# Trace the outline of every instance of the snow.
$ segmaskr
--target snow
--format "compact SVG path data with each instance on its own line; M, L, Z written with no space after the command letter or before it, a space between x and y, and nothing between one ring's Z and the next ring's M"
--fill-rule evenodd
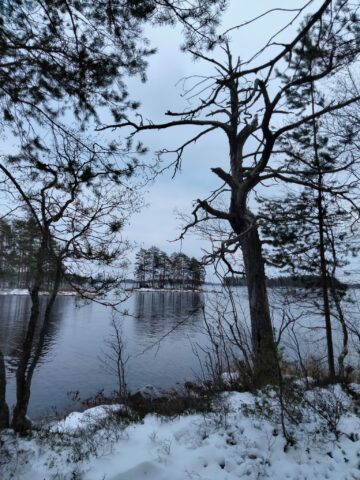
M284 451L285 440L278 426L263 418L245 414L244 405L251 409L255 404L255 396L249 393L223 393L216 403L216 413L184 415L173 419L166 419L153 415L147 415L142 422L125 425L101 423L109 413L119 410L120 406L96 407L81 413L73 413L50 427L51 434L61 436L55 440L40 441L35 435L31 440L18 439L16 460L13 464L13 471L8 467L1 479L36 480L78 479L87 480L228 480L243 479L312 480L360 480L360 443L357 433L360 427L360 419L350 411L343 414L339 427L342 433L338 439L330 433L321 433L321 419L310 413L296 429L297 444ZM352 402L340 388L326 391L320 389L309 396L321 394L325 399L344 399L346 406ZM91 428L86 436L86 425ZM93 429L98 421L99 429ZM61 444L60 438L65 441L65 445ZM9 431L8 438L13 438Z
M239 379L240 375L240 372L236 371L234 372L223 372L221 375L222 381L223 381L225 385L229 385L229 386L234 382Z
M156 398L166 394L166 393L157 388L152 385L146 385L138 391L144 398Z
M78 432L82 430L85 430L94 426L114 412L119 412L123 407L120 405L114 404L116 405L106 405L94 407L90 408L83 412L73 412L69 414L66 418L55 423L50 427L50 431L55 432L65 432L69 433L74 432Z
M4 289L0 290L0 295L29 295L29 290L27 289L21 289L18 288L14 289ZM58 295L65 296L72 296L76 295L76 292L70 291L60 291L59 290ZM39 292L40 295L49 295L49 292L43 291Z
M161 289L155 288L148 288L143 287L139 288L133 288L129 289L130 291L141 292L160 292L169 293L167 292L176 293L201 293L204 291L201 289L191 289L171 288L165 288Z

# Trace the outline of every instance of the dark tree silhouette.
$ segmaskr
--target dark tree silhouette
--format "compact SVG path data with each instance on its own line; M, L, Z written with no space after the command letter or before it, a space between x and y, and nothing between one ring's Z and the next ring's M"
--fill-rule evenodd
M27 430L29 423L26 414L30 397L32 377L41 354L54 303L62 280L66 281L78 294L85 298L105 302L106 293L120 285L125 264L125 252L129 245L121 238L121 230L131 212L139 207L139 198L134 187L129 184L134 167L125 160L121 166L119 154L106 151L90 152L83 149L82 145L64 135L62 139L56 137L54 144L40 155L30 156L26 153L15 159L19 167L16 178L8 172L12 182L11 194L32 219L32 229L37 232L29 254L29 273L28 286L32 305L26 333L16 371L16 388L17 398L11 422L14 429L21 432ZM42 315L40 308L40 290L50 290ZM35 337L36 328L41 325L39 339ZM50 281L47 274L50 264L52 273ZM36 171L36 182L33 176Z
M155 247L151 247L148 249L142 249L136 254L135 277L138 282L140 287L165 288L163 287L180 288L189 288L196 289L204 283L205 277L205 270L203 264L193 257L191 258L182 253L173 253L170 257L164 252Z
M291 41L284 43L273 38L251 59L236 58L232 54L226 34L220 37L221 44L219 55L210 57L205 51L188 50L198 59L214 66L214 74L202 80L198 105L180 112L167 111L171 120L163 123L137 122L128 116L119 122L99 128L129 128L132 136L140 132L190 126L199 128L199 132L179 147L167 152L175 155L174 166L179 169L185 148L216 130L222 132L228 140L229 156L228 168L211 168L223 184L205 200L197 199L193 214L193 221L185 228L185 232L205 221L217 219L229 224L231 231L230 237L222 242L218 250L211 254L212 259L221 255L229 270L233 270L226 254L241 250L247 282L255 363L259 382L268 381L275 369L276 357L266 284L264 261L256 216L249 206L249 198L260 184L267 182L285 182L314 187L314 183L298 178L296 168L289 170L283 155L282 140L290 132L323 116L340 110L360 100L360 95L343 92L335 98L329 93L323 104L318 106L315 111L304 111L301 106L296 108L288 103L289 94L299 89L319 84L348 66L358 58L360 47L359 24L356 7L349 1L338 2L325 0L314 14L308 16L298 32ZM280 53L271 54L269 60L257 63L257 57L271 47ZM299 58L311 57L312 61L302 65L293 65L291 60L295 50ZM279 72L289 72L280 81ZM299 9L295 15L300 15L304 9ZM194 97L194 89L189 94Z

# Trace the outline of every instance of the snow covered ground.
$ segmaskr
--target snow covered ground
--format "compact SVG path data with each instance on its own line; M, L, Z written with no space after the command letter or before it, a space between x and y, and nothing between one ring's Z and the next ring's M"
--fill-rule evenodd
M157 288L153 288L149 287L149 288L142 287L140 288L134 288L128 289L129 291L142 292L156 292L165 293L169 292L174 293L201 293L204 291L201 289L191 289L171 288L165 288L161 289Z
M29 295L29 290L27 289L21 289L15 288L17 289L1 289L0 291L0 295ZM60 291L59 290L58 295L65 296L72 296L77 295L77 293L73 291ZM49 292L43 291L38 293L41 295L49 295Z
M45 433L35 434L31 440L19 439L9 432L2 436L12 452L12 461L3 466L2 480L66 480L225 480L246 479L310 480L314 479L345 480L360 480L360 419L351 410L351 401L337 386L333 390L321 391L321 399L345 408L338 425L339 437L324 430L324 417L310 412L296 428L293 433L298 443L284 451L285 440L278 425L263 418L246 413L255 406L255 397L248 393L224 393L218 402L216 413L183 415L174 419L166 419L151 415L146 416L143 422L126 425L106 420L122 406L95 407L82 413L73 413L64 419L51 425Z

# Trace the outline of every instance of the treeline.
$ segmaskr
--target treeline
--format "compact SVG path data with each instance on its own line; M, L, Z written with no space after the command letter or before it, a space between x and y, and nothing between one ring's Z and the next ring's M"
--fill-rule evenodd
M10 221L0 220L0 281L2 287L19 288L27 288L33 278L35 267L36 252L40 243L38 226L32 217L27 219L13 219ZM45 276L50 284L54 273L52 263L49 258L46 263Z
M266 285L269 287L280 287L303 288L309 288L316 289L321 287L321 277L314 275L307 275L297 276L293 275L291 276L280 276L272 278L266 278ZM246 278L239 276L234 276L230 277L226 277L224 280L224 284L227 286L246 286ZM347 285L334 278L332 282L337 288L341 288L345 289Z
M28 218L7 220L3 219L0 220L0 286L3 288L28 288L33 281L36 269L36 259L40 244L40 234L38 226L33 218ZM50 287L54 279L55 273L54 261L50 258L50 254L47 252L45 261L43 279L45 288ZM69 288L63 281L61 287L63 289ZM54 241L52 248L56 251L57 247Z
M174 253L169 256L158 248L154 246L148 249L140 249L136 256L135 276L140 288L170 288L195 289L204 283L205 277L205 270L202 264L194 257L189 257L183 253Z

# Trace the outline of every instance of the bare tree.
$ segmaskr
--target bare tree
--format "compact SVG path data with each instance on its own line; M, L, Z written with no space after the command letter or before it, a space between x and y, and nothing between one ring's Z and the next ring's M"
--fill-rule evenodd
M256 216L249 208L249 197L262 182L282 182L306 185L317 188L313 183L298 179L296 170L288 169L281 159L282 149L281 142L285 135L303 125L332 112L338 111L360 100L360 95L341 95L333 99L330 92L323 105L311 112L287 107L287 99L289 92L311 84L319 84L332 76L358 58L360 40L358 32L357 9L349 1L339 2L325 0L314 14L307 17L298 32L289 43L278 43L274 37L251 59L243 60L233 57L226 35L220 38L219 57L212 57L201 51L189 50L197 59L213 66L214 74L201 80L189 92L192 98L198 93L199 101L197 106L178 113L170 111L166 113L174 120L158 124L143 121L139 123L127 117L118 123L99 127L100 131L107 128L130 128L133 135L148 130L161 130L189 125L200 128L200 132L190 138L178 148L161 152L175 154L174 168L179 169L185 148L193 144L215 130L224 133L228 141L229 157L229 172L219 167L210 169L224 184L204 200L197 199L193 214L193 220L185 229L183 234L200 223L212 219L219 219L228 223L232 231L230 237L222 242L216 253L224 258L228 251L233 253L241 249L247 282L252 330L252 341L259 373L259 380L269 378L276 365L276 358L266 285L262 246L258 231ZM291 67L291 55L296 50L300 56L312 55L314 60L310 69ZM272 51L270 47L281 50L263 63L256 64L257 57L266 50ZM227 203L227 208L218 208L216 202L222 197ZM287 75L279 78L286 69L290 69ZM300 15L304 9L298 9L296 16Z
M107 348L100 360L106 371L113 375L115 375L117 380L117 393L120 399L124 402L126 402L127 393L128 393L126 381L126 366L129 360L130 356L126 354L126 347L124 343L121 318L114 312L112 312L111 321L111 332L109 337L105 342Z
M35 219L40 240L35 256L34 271L28 286L31 300L31 310L26 333L16 371L16 403L12 418L12 427L19 432L25 431L30 426L26 415L31 393L31 381L42 351L53 308L61 281L65 281L83 298L110 303L105 297L110 290L119 287L126 262L125 253L129 246L121 237L121 231L129 214L140 206L136 188L129 183L135 167L125 156L95 147L91 150L82 148L82 144L65 136L55 137L52 145L41 154L25 152L23 156L8 159L8 163L17 164L17 178L12 174L2 162L1 167L6 176L10 191L25 211ZM50 259L55 273L42 316L39 295L45 281L44 268ZM38 325L40 329L39 337L36 341L35 332ZM120 296L117 304L125 297Z
M203 330L206 340L206 345L194 344L193 349L199 361L204 383L210 382L210 387L221 391L222 389L240 385L244 388L251 388L257 382L254 378L250 330L246 324L245 313L235 299L233 290L225 284L221 289L207 299L206 304L203 308Z

